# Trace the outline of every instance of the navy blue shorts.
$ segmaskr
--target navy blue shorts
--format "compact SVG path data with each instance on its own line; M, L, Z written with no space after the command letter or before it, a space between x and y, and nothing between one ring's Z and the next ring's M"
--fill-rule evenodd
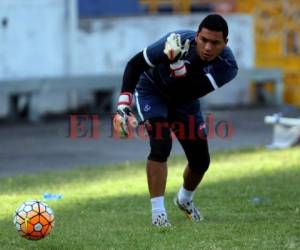
M135 94L136 106L138 111L139 117L142 122L153 119L161 118L166 119L171 126L173 131L180 129L180 133L189 139L194 138L194 136L200 135L201 138L206 135L205 125L200 106L200 103L198 99L186 103L180 104L170 104L163 98L155 87L153 82L144 75L142 75L137 86ZM182 131L184 127L184 132Z

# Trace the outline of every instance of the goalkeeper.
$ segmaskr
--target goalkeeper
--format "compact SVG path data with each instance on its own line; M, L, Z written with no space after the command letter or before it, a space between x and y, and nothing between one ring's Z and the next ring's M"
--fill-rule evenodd
M231 50L227 45L228 27L226 22L222 16L216 14L212 14L205 17L200 24L197 32L186 30L171 32L137 54L128 63L124 71L122 88L113 121L114 131L124 138L130 134L130 128L136 126L137 121L131 110L133 95L135 95L137 110L140 118L148 132L150 145L150 152L146 163L147 177L152 209L152 224L161 227L170 226L164 203L164 197L167 178L167 162L172 146L171 130L176 135L186 155L187 163L183 175L183 183L174 199L175 204L191 221L198 222L203 218L192 200L197 188L210 164L210 159L204 121L201 112L199 98L219 88L230 81L236 76L238 69L237 64ZM185 136L192 131L197 136ZM184 124L175 128L174 124Z

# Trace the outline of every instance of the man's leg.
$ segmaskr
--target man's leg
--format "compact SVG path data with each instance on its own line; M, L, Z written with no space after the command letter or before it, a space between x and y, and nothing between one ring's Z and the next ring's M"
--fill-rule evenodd
M209 166L210 162L210 157L208 148L208 144L206 139L199 139L195 140L179 140L185 152L188 162L188 164L185 169L183 175L183 186L186 190L190 191L194 191L197 187L201 181L205 173Z
M185 168L183 175L183 186L186 190L190 191L194 191L200 183L204 175L205 174L198 174L194 172L190 169L189 165L188 164Z
M187 216L190 219L197 222L201 220L199 210L193 205L193 197L195 192L205 173L209 166L210 159L207 140L206 139L206 133L199 100L196 100L189 103L179 105L170 111L171 116L170 119L172 124L171 127L178 139L184 151L188 161L188 164L184 170L183 179L183 184L175 198L175 203Z
M164 196L167 178L167 160L169 156L171 150L172 144L172 140L170 134L170 130L167 123L165 119L157 119L149 121L146 125L150 140L150 144L151 150L147 162L147 166L146 170L147 172L148 186L151 199L152 213L152 224L159 226L169 226L167 215L164 204Z
M204 175L204 173L202 174L203 173L200 174L195 172L187 165L184 171L183 176L183 184L179 191L177 196L178 200L180 203L184 203L192 201L193 199L194 194Z
M199 222L202 218L199 211L193 203L193 199L196 189L201 181L205 173L209 166L210 159L208 149L207 141L198 139L199 140L179 140L184 150L188 160L188 164L184 170L183 179L183 184L180 189L175 199L175 203L180 209L184 211L185 215L192 221Z
M146 169L147 173L149 191L151 200L152 212L152 223L158 226L166 226L170 225L167 220L167 216L164 204L164 194L166 185L167 173L167 159L170 153L172 145L172 141L170 135L170 129L168 125L168 109L165 102L157 91L154 85L150 82L148 78L142 75L137 86L135 94L138 113L148 132L151 151L148 157Z
M167 163L165 162L160 162L149 160L147 162L147 167L146 172L147 170L148 187L151 199L152 198L162 196L164 196L167 178Z
M148 160L146 169L147 173L148 187L149 191L152 210L152 224L159 226L170 226L169 222L168 222L166 210L164 204L164 196L167 178L167 166L166 162L160 162Z

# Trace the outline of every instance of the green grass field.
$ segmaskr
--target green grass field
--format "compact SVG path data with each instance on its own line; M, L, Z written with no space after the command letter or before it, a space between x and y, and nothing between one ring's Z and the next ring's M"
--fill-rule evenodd
M0 249L148 249L288 249L300 249L300 147L279 151L269 151L262 149L221 152L212 155L212 164L200 188L195 195L195 201L200 207L205 220L198 224L188 221L180 211L173 205L172 200L182 182L182 173L185 162L182 157L170 160L166 199L168 215L173 227L166 230L154 228L150 223L151 218L144 163L125 163L119 166L95 168L83 168L70 171L50 172L35 175L6 178L0 178ZM61 200L47 202L55 212L56 220L55 228L50 236L40 241L28 241L18 236L12 221L14 210L24 201L30 199L42 199L43 192L62 193L65 197Z

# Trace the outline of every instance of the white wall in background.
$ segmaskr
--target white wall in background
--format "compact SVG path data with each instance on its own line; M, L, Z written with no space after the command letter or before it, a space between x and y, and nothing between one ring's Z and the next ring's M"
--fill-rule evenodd
M0 80L11 79L43 78L65 76L71 73L71 60L72 38L77 25L76 8L76 0L0 0ZM69 107L69 94L60 92L46 93L43 91L38 95L33 96L34 109L38 109L41 113L48 112L65 111ZM9 100L10 94L2 91L1 100L0 116L6 116L9 111ZM0 84L0 93L1 91L1 82Z
M65 3L63 0L0 0L0 78L15 78L38 77L44 77L56 75L63 75L65 72L66 50L66 46L65 42L66 36ZM4 26L5 19L7 24Z
M138 52L155 41L168 32L179 29L188 29L197 30L200 21L204 18L205 14L156 16L141 16L116 18L105 18L89 20L85 23L78 24L76 0L0 0L0 80L11 79L41 78L56 77L72 75L101 74L122 74L127 61ZM254 45L253 24L252 17L247 15L225 15L229 25L229 45L233 50L240 68L250 68L254 66ZM43 92L33 101L41 113L65 111L70 105L68 93L54 93ZM8 113L8 96L1 95L0 117ZM78 103L85 98L77 98ZM248 90L243 88L244 92Z
M94 19L88 22L85 29L79 29L76 13L76 0L0 0L0 79L7 78L16 78L39 77L58 76L72 74L93 74L122 72L129 58L167 33L177 29L189 29L196 30L200 22L205 15L201 14L185 15L153 16L144 16ZM228 22L230 31L229 38L229 45L233 50L240 67L247 68L254 66L253 22L251 17L247 15L229 15L225 17ZM6 27L2 23L4 19L8 20Z

